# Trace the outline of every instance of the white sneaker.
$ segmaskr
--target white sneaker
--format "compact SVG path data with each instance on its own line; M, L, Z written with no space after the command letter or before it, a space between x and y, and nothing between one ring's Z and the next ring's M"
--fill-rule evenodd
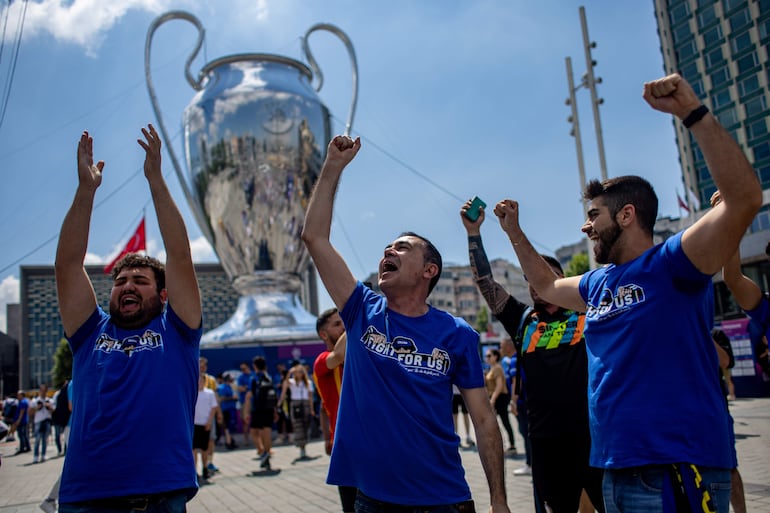
M513 475L516 476L526 476L531 475L532 471L530 465L526 465L522 467L513 471Z
M39 504L39 508L46 513L56 513L57 509L56 500L51 498L48 498Z
M33 456L33 460L32 463L34 464L38 463L38 456Z

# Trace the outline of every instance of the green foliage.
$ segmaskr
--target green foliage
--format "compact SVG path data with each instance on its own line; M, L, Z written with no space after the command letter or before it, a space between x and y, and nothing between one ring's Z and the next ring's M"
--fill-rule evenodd
M479 310L478 315L477 313L476 329L479 333L483 333L487 330L489 322L489 313L487 309L486 305L482 305Z
M70 379L72 374L72 352L66 339L62 338L53 357L54 363L51 373L52 389L59 389L63 384L66 379Z
M589 269L589 262L588 255L585 251L574 255L567 266L565 270L565 274L567 277L580 275L586 273Z

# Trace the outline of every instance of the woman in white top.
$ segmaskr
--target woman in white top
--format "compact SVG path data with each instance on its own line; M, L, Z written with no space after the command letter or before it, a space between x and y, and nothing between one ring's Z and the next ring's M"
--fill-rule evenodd
M310 416L314 415L313 404L313 386L303 365L297 364L289 370L288 379L284 380L281 396L278 402L280 405L289 393L290 403L290 413L293 427L294 439L295 445L300 448L300 459L307 458L305 448L307 441L307 435Z

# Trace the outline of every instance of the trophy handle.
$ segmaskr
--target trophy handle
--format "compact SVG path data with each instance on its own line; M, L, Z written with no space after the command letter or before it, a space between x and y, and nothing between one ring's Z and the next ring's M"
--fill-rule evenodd
M171 158L172 163L184 193L199 226L209 241L213 244L212 233L204 215L198 208L175 153L161 113L151 76L150 60L152 39L156 30L163 24L170 20L181 19L188 21L198 29L198 37L194 48L185 64L185 77L193 89L199 91L203 89L202 83L203 75L196 80L190 72L190 66L200 50L205 35L205 31L199 19L190 13L183 11L170 11L159 16L151 23L146 36L144 59L145 63L145 76L148 92L154 113L167 150Z
M319 80L315 91L320 91L323 84L323 74L312 54L308 42L308 38L311 33L317 30L324 30L330 32L338 37L343 42L347 49L350 57L352 70L352 95L351 104L344 134L349 136L357 104L358 90L358 67L355 52L349 37L340 29L332 24L324 23L320 23L312 26L307 31L302 39L302 45L304 53L312 70L314 75Z

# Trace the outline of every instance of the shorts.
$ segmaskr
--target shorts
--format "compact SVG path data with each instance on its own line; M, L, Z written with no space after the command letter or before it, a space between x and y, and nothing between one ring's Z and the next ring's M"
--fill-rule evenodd
M206 429L206 426L202 425L194 425L193 440L193 449L207 450L209 444L210 436L210 430Z
M456 393L453 397L453 401L452 405L453 409L453 414L457 414L461 409L463 414L468 414L467 407L463 399L462 395Z
M258 410L252 410L251 414L250 423L250 428L255 429L272 428L275 413L275 409L260 409Z

